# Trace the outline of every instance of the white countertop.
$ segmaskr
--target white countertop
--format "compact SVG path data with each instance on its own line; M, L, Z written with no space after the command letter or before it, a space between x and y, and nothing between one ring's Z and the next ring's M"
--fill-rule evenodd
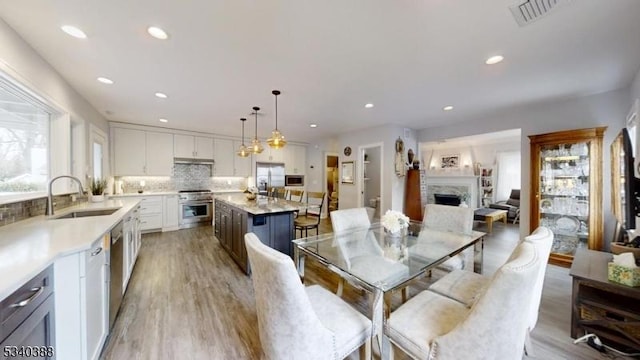
M73 211L84 210L111 209L120 208L111 215L64 219L51 219L47 216L39 216L0 227L0 283L0 301L5 298L22 285L54 262L55 259L70 254L89 249L94 242L108 232L131 210L139 203L139 199L118 199L95 203L87 203L57 211L54 216L62 215Z
M178 191L167 191L163 192L157 192L129 193L109 195L110 198L117 197L115 198L126 197L131 197L150 196L171 195L175 195L179 193ZM212 190L213 195L214 194L237 193L241 193L245 190L233 189L229 189L227 190Z

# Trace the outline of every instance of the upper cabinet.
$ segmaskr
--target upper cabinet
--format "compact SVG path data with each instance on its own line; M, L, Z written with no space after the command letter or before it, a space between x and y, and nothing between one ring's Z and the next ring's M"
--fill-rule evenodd
M282 163L286 160L284 154L288 146L284 148L278 149L273 149L269 147L266 143L263 143L264 149L262 153L255 155L256 162L265 162Z
M306 166L306 147L298 145L287 145L284 150L285 173L289 175L304 175Z
M603 243L602 182L602 144L605 127L598 127L530 136L531 148L531 209L530 230L532 231L539 226L545 226L554 232L554 239L549 262L559 265L570 266L577 249L582 248L601 250Z
M214 171L213 176L234 176L234 158L238 156L235 155L233 140L223 139L215 139L214 143L215 155L215 160Z
M196 136L173 134L174 146L174 157L179 158L186 158L208 160L214 159L214 141L212 138Z
M164 133L150 132L140 130L121 128L113 128L113 135L114 163L114 175L119 176L168 176L172 175L173 163L173 139L171 134Z

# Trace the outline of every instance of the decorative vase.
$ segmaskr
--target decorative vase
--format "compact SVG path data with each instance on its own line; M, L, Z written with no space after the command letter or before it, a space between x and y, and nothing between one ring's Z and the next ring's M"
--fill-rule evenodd
M383 256L389 259L396 261L402 260L406 256L408 255L407 250L405 238L407 234L407 228L404 228L397 232L392 232L385 230L384 244L383 251Z
M90 198L91 202L102 202L106 199L105 198L103 194L99 195L91 195Z
M414 169L417 170L421 169L420 168L420 161L418 160L414 160L412 164Z

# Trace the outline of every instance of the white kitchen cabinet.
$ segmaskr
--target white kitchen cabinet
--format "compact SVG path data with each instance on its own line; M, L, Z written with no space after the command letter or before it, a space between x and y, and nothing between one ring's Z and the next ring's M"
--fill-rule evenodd
M148 132L140 130L121 128L114 128L113 132L115 176L168 176L172 175L173 163L173 139L171 134L152 132Z
M287 145L284 150L285 173L289 175L304 175L306 170L306 147L298 145Z
M234 169L233 176L242 177L246 177L251 176L251 156L243 158L236 155L237 156L233 156L234 162ZM241 141L233 141L233 149L239 148L241 144Z
M107 253L104 246L110 242L109 234L105 235L94 242L89 250L73 254L57 259L54 264L54 293L55 299L56 357L60 359L72 359L91 360L98 359L108 333L108 318L109 304L107 274Z
M123 234L122 238L123 244L123 268L122 285L123 293L126 289L135 263L135 252L134 248L135 244L134 233L133 234L134 228L133 211L124 217L123 222Z
M274 149L270 147L264 141L263 145L264 147L264 151L256 156L256 162L267 162L280 163L284 162L284 154L286 147L279 149Z
M235 149L233 140L223 139L215 139L214 142L215 155L214 176L234 176L234 158L238 157L235 153Z
M145 175L152 176L171 176L173 173L173 135L168 133L146 132L146 162Z
M165 195L164 198L164 210L163 231L177 230L179 226L179 195Z
M212 138L196 136L174 134L174 157L179 158L186 158L208 160L214 159L214 142Z
M145 132L141 130L137 130L121 128L113 128L113 140L115 175L130 176L145 175L146 157L146 149Z
M147 231L161 229L163 226L163 205L162 196L151 196L147 197L142 197L141 200L139 217L140 215L140 231Z

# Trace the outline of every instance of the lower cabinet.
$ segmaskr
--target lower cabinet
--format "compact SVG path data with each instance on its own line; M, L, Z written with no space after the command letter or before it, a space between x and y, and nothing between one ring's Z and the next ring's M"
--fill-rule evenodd
M110 236L106 234L94 242L89 250L69 255L59 259L54 263L55 303L55 313L58 320L55 324L55 330L58 335L55 340L56 358L61 359L98 359L108 333L108 312L109 308L107 252L104 245L110 243Z
M180 210L179 205L179 195L163 195L164 201L164 208L163 231L178 230L179 226L179 215Z
M0 303L0 345L2 359L21 358L55 359L57 355L55 344L54 298L53 291L53 267L50 266L13 293Z
M289 256L293 255L292 239L294 239L293 212L270 213L257 215L248 212L219 200L215 200L215 228L214 233L223 248L227 251L244 273L249 274L250 270L244 239L244 235L249 232L253 232L267 245Z

